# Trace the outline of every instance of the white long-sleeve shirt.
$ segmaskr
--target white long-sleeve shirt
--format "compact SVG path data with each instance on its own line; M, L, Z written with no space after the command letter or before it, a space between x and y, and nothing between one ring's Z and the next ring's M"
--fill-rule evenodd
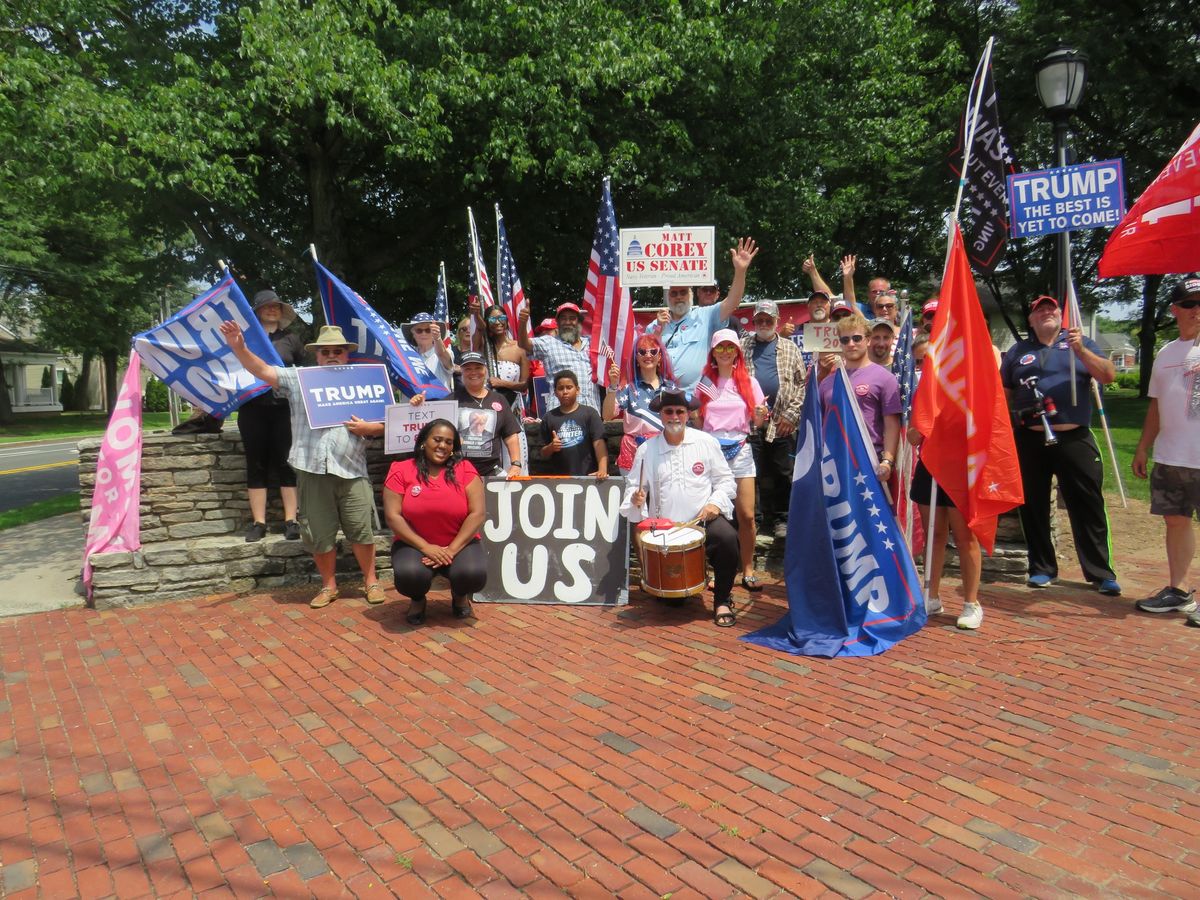
M628 481L620 512L633 524L647 517L665 517L677 522L688 521L697 517L704 505L713 504L725 518L732 518L736 484L717 440L707 433L688 427L680 444L671 446L662 434L646 441L637 449L628 477ZM632 504L633 494L643 485L647 487L647 502L639 509Z

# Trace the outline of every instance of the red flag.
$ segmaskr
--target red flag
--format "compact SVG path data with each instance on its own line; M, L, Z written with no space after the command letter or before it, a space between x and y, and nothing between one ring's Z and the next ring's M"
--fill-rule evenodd
M590 321L590 353L593 371L592 380L599 384L606 384L609 351L621 369L625 378L631 378L634 373L630 370L634 338L634 319L629 291L620 284L618 261L618 231L608 178L605 178L597 219L584 294L585 309Z
M938 307L919 386L914 401L911 423L924 437L920 457L939 486L951 498L988 554L993 553L997 515L1023 503L1023 493L1011 422L987 324L980 305L960 231L955 223Z
M1099 277L1106 278L1129 275L1188 273L1200 269L1200 124L1198 124L1181 148L1135 203L1110 236L1098 266Z

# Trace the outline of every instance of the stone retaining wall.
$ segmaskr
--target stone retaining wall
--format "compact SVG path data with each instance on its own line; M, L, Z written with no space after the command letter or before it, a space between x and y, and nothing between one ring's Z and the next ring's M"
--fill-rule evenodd
M274 529L263 541L247 544L242 535L249 522L242 443L236 428L230 427L219 434L176 436L161 432L146 434L143 444L141 507L141 550L129 553L111 553L93 557L93 603L100 608L225 592L240 593L306 583L315 579L315 566L298 541L285 541L280 533L282 515L276 490L269 491L268 526ZM996 557L984 557L984 580L1023 580L1025 572L1025 550L1015 515L1002 518ZM79 466L84 529L89 517L99 439L81 441ZM760 536L756 550L758 567L781 574L784 541ZM379 494L391 459L382 454L382 440L373 440L368 449L368 466L383 523ZM390 582L390 535L382 530L377 537L377 567L381 577ZM542 444L536 424L526 427L533 473L546 471L538 453ZM610 467L614 470L622 430L619 422L605 423L610 451ZM349 545L340 547L338 571L358 573ZM637 584L639 572L635 553L631 565L631 584ZM951 569L958 561L952 550L947 565Z

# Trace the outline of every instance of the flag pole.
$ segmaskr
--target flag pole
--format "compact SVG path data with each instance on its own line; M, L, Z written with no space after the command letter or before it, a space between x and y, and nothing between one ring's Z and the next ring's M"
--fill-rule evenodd
M445 324L449 327L453 321L450 312L450 306L448 296L448 288L446 279L444 259L439 262L439 280L442 286L446 288L447 295L446 310L447 322ZM450 338L449 333L446 338Z
M217 260L220 271L224 274L228 272L228 268L224 259L219 259Z
M308 249L311 255L314 262L319 262L317 252L315 247L315 243L310 243Z
M978 121L978 116L986 76L994 43L994 35L988 41L976 71L972 86L975 95L973 104L969 100L967 114L969 121L964 146L964 154L954 208L949 221L947 250L943 270L943 284L946 278L954 237L954 228L957 224ZM927 603L932 577L932 557L936 534L938 483L931 477L931 490L927 525L924 570L924 593Z
M1107 445L1122 502L1124 508L1128 508L1127 499L1111 433L1106 409L1103 404L1101 391L1097 383L1093 378L1092 383L1093 397L1096 403Z
M494 271L497 279L496 294L499 304L503 307L505 304L500 296L501 266L502 265L500 239L500 232L502 216L498 202L494 204L494 208L496 219L496 236L497 246L496 267ZM515 333L515 322L511 324Z
M960 209L978 121L978 116L986 75L990 62L995 36L989 38L975 74L975 78L972 84L975 93L974 104L968 99L967 115L969 119L968 127L964 143L964 154L952 217L957 222ZM948 246L947 259L950 255Z
M1063 251L1064 255L1064 265L1066 272L1066 281L1068 313L1072 325L1079 328L1082 336L1082 316L1078 304L1073 278L1071 271L1070 248L1069 241L1064 243ZM1078 406L1076 379L1076 354L1072 350L1069 360L1069 369L1071 400L1072 406Z

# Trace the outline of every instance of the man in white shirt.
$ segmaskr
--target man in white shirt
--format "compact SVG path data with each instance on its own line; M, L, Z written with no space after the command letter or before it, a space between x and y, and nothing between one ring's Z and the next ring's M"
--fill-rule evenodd
M688 414L699 405L681 390L664 390L651 401L650 409L660 415L664 431L645 442L637 449L629 474L621 511L633 524L649 516L683 522L699 519L707 534L705 552L714 571L714 622L720 627L730 627L737 621L729 598L740 559L737 532L731 521L736 484L718 441L706 432L687 428Z
M1165 538L1170 584L1152 596L1137 602L1137 608L1147 613L1189 612L1188 624L1200 626L1194 589L1189 591L1184 584L1195 554L1196 542L1191 519L1200 514L1200 278L1190 277L1177 284L1171 295L1171 310L1179 326L1180 338L1165 345L1155 357L1149 388L1150 402L1132 465L1136 477L1147 478L1147 461L1152 446L1155 465L1150 476L1152 514L1164 516Z

